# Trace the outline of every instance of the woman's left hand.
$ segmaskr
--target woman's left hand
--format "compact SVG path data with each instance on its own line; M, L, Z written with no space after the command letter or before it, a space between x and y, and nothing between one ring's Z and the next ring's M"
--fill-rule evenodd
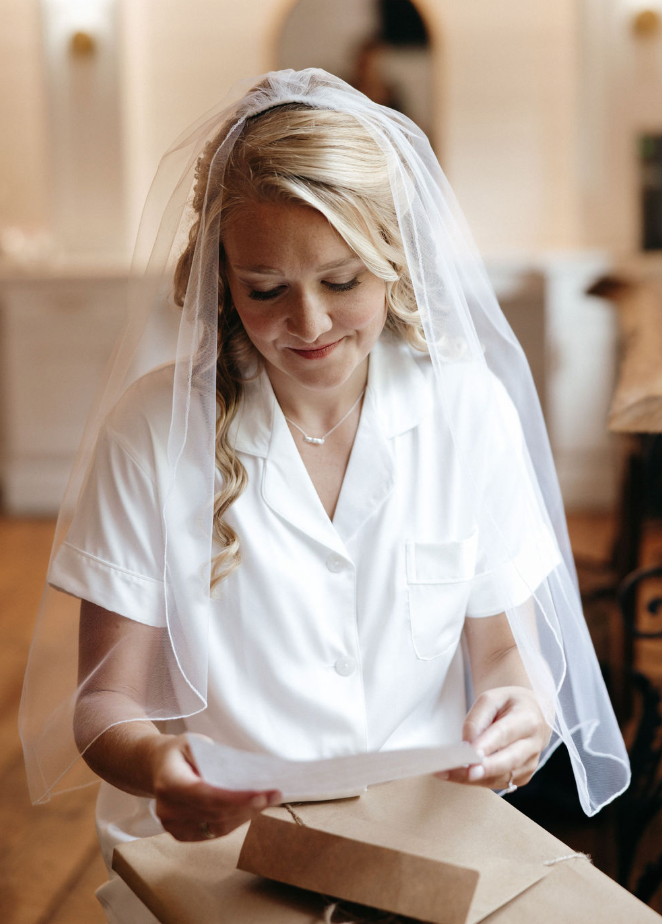
M524 785L530 780L538 765L541 753L550 738L551 730L545 719L536 695L530 689L520 686L504 686L485 691L477 699L466 717L463 729L463 739L470 742L474 748L485 755L482 763L436 775L454 782L475 784L493 789L506 789Z

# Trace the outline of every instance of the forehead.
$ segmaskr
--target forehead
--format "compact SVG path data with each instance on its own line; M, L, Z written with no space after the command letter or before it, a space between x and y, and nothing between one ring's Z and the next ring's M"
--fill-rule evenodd
M344 240L320 212L308 206L289 203L265 202L261 203L249 203L237 214L229 227L223 232L223 244L231 266L250 268L270 268L279 269L321 265L338 260L355 258L356 256Z

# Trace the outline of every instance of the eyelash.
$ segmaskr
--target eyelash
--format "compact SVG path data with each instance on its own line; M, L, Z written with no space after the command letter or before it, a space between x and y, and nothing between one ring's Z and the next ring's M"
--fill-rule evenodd
M260 301L266 301L277 297L283 287L277 287L277 288L265 291L255 290L251 290L247 296L253 300ZM347 292L357 287L360 283L359 279L357 277L345 283L333 283L325 282L322 284L334 292Z

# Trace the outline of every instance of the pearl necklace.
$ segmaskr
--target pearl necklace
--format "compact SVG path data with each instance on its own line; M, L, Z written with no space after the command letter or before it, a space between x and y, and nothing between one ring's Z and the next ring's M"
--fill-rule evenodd
M345 415L322 437L314 437L307 435L303 429L296 423L284 415L286 421L296 428L303 436L305 442L316 445L324 445L325 441L350 415L355 409L365 394L365 388Z

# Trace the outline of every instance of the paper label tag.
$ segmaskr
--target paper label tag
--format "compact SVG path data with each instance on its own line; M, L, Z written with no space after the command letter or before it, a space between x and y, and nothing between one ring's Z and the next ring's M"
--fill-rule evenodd
M294 761L271 755L240 751L195 734L189 734L189 741L197 767L204 780L212 785L232 791L256 791L279 790L283 795L284 801L304 801L337 798L358 794L370 785L447 770L482 762L479 755L466 741L448 746L374 752L316 760Z

